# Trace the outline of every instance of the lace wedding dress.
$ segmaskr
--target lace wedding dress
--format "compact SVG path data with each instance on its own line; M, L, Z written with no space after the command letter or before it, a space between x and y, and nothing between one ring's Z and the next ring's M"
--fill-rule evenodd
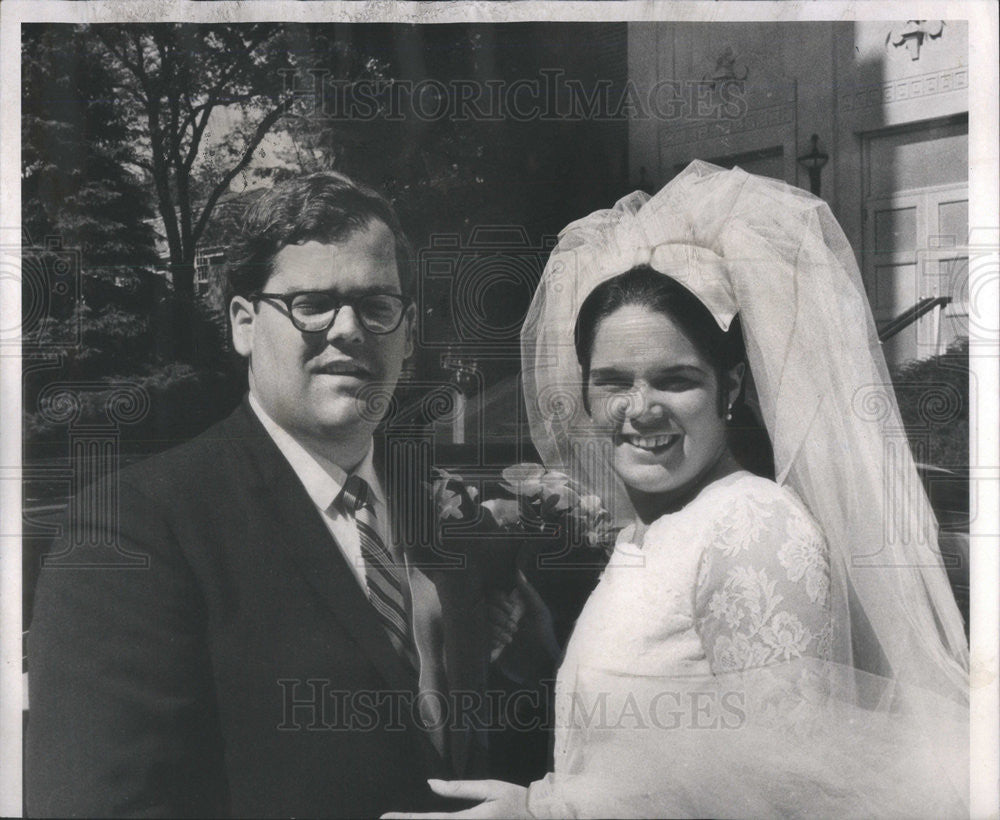
M557 682L555 772L529 789L529 808L539 816L963 817L968 811L969 649L938 548L937 525L909 451L864 286L852 248L825 201L779 181L695 161L654 195L636 192L567 226L550 256L522 329L522 380L532 440L548 469L562 470L601 499L619 525L635 517L624 484L615 476L608 439L589 416L574 339L579 308L598 285L638 266L650 267L686 287L706 306L723 332L739 315L749 371L748 403L760 416L773 449L775 483L740 472L706 488L686 507L653 523L641 540L626 532L579 620Z
M707 487L690 505L651 524L640 545L631 542L632 528L623 531L607 569L580 616L557 680L555 771L529 789L529 809L537 816L714 816L948 817L963 814L964 711L944 699L937 705L941 730L926 738L895 711L902 702L894 685L830 662L830 566L826 540L793 491L746 472L737 472Z

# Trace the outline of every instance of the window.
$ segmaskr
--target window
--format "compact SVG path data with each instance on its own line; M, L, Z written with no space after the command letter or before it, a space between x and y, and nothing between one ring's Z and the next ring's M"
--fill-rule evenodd
M212 248L197 252L195 259L195 286L197 295L202 296L208 292L214 281L213 276L215 269L225 263L225 252L217 248Z
M968 200L968 149L967 118L963 116L900 130L870 134L865 137L865 179L863 271L876 323L880 326L926 297L947 296L953 301L942 311L933 311L886 343L886 355L890 363L937 354L958 336L966 334L968 289L967 274Z

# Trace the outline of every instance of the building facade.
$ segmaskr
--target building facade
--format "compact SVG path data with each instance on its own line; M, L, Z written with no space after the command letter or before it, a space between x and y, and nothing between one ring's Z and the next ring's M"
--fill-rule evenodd
M818 194L828 202L855 250L878 327L888 332L893 322L904 327L883 342L890 365L934 355L968 332L968 25L962 20L902 20L879 22L786 23L782 22L629 24L629 78L651 110L629 122L629 165L632 184L652 190L665 183L695 158L778 178Z

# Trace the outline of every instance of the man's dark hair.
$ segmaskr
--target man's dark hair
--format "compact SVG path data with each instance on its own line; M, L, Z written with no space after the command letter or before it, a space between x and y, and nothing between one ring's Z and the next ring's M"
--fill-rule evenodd
M264 194L247 209L240 232L230 252L225 297L227 306L236 295L247 297L262 289L273 271L273 259L286 246L309 242L338 243L377 220L385 224L393 234L401 292L407 297L413 297L413 253L393 207L387 199L376 191L336 172L321 172L280 183Z

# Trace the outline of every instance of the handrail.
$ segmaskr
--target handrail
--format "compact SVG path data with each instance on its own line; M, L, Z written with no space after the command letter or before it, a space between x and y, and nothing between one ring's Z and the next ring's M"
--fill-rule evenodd
M887 322L878 332L878 338L880 342L884 342L921 318L935 308L947 306L953 299L948 296L938 296L936 297L925 297L909 308Z

